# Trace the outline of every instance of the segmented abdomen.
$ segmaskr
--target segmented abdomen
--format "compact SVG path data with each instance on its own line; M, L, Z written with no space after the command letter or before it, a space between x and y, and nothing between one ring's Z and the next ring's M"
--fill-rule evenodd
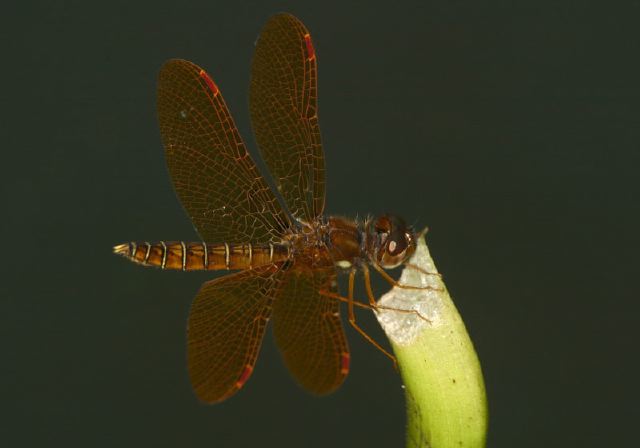
M208 270L241 269L253 268L289 259L289 246L277 244L268 244L254 245L250 243L244 244L209 244L202 242L167 242L161 241L156 243L142 242L129 242L114 247L114 252L125 257L136 263L148 266L156 266L162 269L183 270Z

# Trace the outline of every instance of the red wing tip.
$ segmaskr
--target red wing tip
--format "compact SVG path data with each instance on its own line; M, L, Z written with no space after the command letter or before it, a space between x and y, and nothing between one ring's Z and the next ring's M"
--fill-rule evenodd
M341 354L341 374L345 375L349 372L350 362L350 354L345 352Z
M312 43L310 33L309 35L308 33L304 35L304 38L306 46L308 60L313 60L315 57L315 50Z
M246 365L245 368L236 383L236 386L238 389L242 387L247 381L252 373L253 369L254 368L250 365Z
M205 82L214 95L214 97L218 95L219 91L219 89L215 83L209 75L202 69L201 69L199 73L199 75Z

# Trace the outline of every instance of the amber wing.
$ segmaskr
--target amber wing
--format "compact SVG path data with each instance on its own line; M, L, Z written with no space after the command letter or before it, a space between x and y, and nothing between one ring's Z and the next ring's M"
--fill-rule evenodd
M316 57L309 33L299 20L288 14L279 14L271 18L264 27L257 42L252 66L250 92L250 107L253 130L263 157L293 217L309 222L323 212L325 198L324 161L317 111L317 76Z
M274 303L273 316L275 338L288 368L299 383L310 392L317 394L328 394L340 386L348 374L350 357L347 343L339 313L339 302L320 294L321 290L336 292L336 270L325 255L323 263L314 265L299 260L288 269Z
M273 193L259 173L242 140L220 92L213 80L198 65L182 60L170 60L161 69L158 85L158 111L160 128L165 148L165 156L175 189L184 207L204 241L219 242L267 242L280 240L280 236L289 225L289 220Z
M198 293L191 307L188 324L188 365L191 382L194 390L200 400L210 403L219 402L233 395L246 383L253 370L271 312L273 300L277 290L281 288L282 281L287 272L274 265L266 268L244 271L205 283Z

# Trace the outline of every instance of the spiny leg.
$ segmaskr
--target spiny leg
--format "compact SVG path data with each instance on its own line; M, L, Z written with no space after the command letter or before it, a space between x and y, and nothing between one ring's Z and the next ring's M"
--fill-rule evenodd
M325 290L320 290L319 293L324 296L346 303L352 301L354 306L374 311L383 310L405 313L415 314L422 319L430 323L431 321L423 316L415 309L405 309L392 307L378 304L372 290L369 271L366 265L362 266L365 278L365 286L367 293L369 304L359 301L354 298L350 299L333 292Z
M397 281L390 276L385 270L378 265L372 262L372 265L384 279L392 285L392 286L404 289L427 290L442 291L442 288L437 288L430 286L417 286L402 284Z
M349 299L338 294L330 291L324 290L320 290L319 293L324 296L337 300L341 302L348 303ZM362 308L370 310L374 310L377 309L368 304L360 302L354 299L353 301L353 305Z
M359 326L356 321L354 310L354 303L356 303L353 297L354 295L354 290L355 276L357 271L354 267L349 274L348 306L348 320L352 327L356 330L368 341L388 357L393 363L394 369L398 370L396 358L381 346L363 330Z
M425 321L431 323L429 319L423 316L418 310L412 309L402 309L390 307L383 306L378 304L372 290L371 283L370 272L367 266L363 264L362 268L364 273L364 280L366 292L371 306L375 310L379 309L383 309L390 310L397 312L414 314Z
M365 288L368 298L369 302L372 306L377 308L378 306L377 301L373 293L371 285L370 270L369 272L368 266L364 265L363 266L364 278Z
M412 310L402 309L376 304L377 305L372 305L358 301L354 297L353 301L353 305L362 308L375 311L382 310L386 310L399 312L406 313L417 313L417 310ZM319 293L324 296L340 301L340 302L349 303L349 299L338 294L330 291L324 290L320 290Z
M404 263L404 266L418 271L426 275L436 276L440 278L442 278L442 274L437 272L430 272L414 264L410 263Z

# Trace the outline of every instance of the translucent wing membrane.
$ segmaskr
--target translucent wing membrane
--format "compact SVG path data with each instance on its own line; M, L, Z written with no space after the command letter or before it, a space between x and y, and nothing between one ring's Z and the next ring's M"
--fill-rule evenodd
M203 401L210 403L219 402L236 393L246 382L252 373L272 308L272 302L286 272L275 265L268 268L244 271L205 283L197 294L190 311L188 326L188 365L191 382L196 395Z
M219 242L260 242L279 241L279 237L290 224L288 218L273 193L259 173L240 136L219 90L211 78L195 64L182 60L170 60L161 69L158 86L158 111L160 128L165 148L166 161L178 196L204 241Z
M293 246L289 260L251 269L254 250L270 248L269 263L283 246L276 244L259 246L245 243L281 243L285 232L295 232L289 216L261 176L247 151L215 82L198 66L185 60L170 60L161 69L158 87L158 114L168 168L177 194L201 236L207 242L224 244L227 269L233 261L235 242L249 249L249 269L205 283L197 294L190 311L188 326L188 361L190 380L200 400L211 403L222 401L237 392L252 374L268 321L273 311L275 338L288 368L303 387L316 394L326 394L338 388L348 374L350 356L339 313L339 302L320 294L322 290L336 292L336 271L326 247L310 244L304 247ZM283 14L270 18L257 43L252 68L250 103L252 123L261 152L294 219L312 222L323 212L325 196L324 163L317 114L316 56L308 31L295 17ZM211 255L202 242L202 265L209 265ZM163 268L167 259L167 246L162 242ZM182 243L183 268L187 251Z
M290 14L280 14L271 18L264 27L257 42L252 66L250 92L250 107L253 130L263 157L272 175L293 216L308 222L323 212L325 196L324 173L324 159L318 122L317 107L317 77L316 58L310 36L303 24Z
M338 388L348 374L349 366L349 351L339 313L339 302L321 295L319 290L336 291L336 270L330 263L312 268L310 264L296 263L288 270L274 304L274 334L286 365L298 382L307 390L316 394L327 394Z

